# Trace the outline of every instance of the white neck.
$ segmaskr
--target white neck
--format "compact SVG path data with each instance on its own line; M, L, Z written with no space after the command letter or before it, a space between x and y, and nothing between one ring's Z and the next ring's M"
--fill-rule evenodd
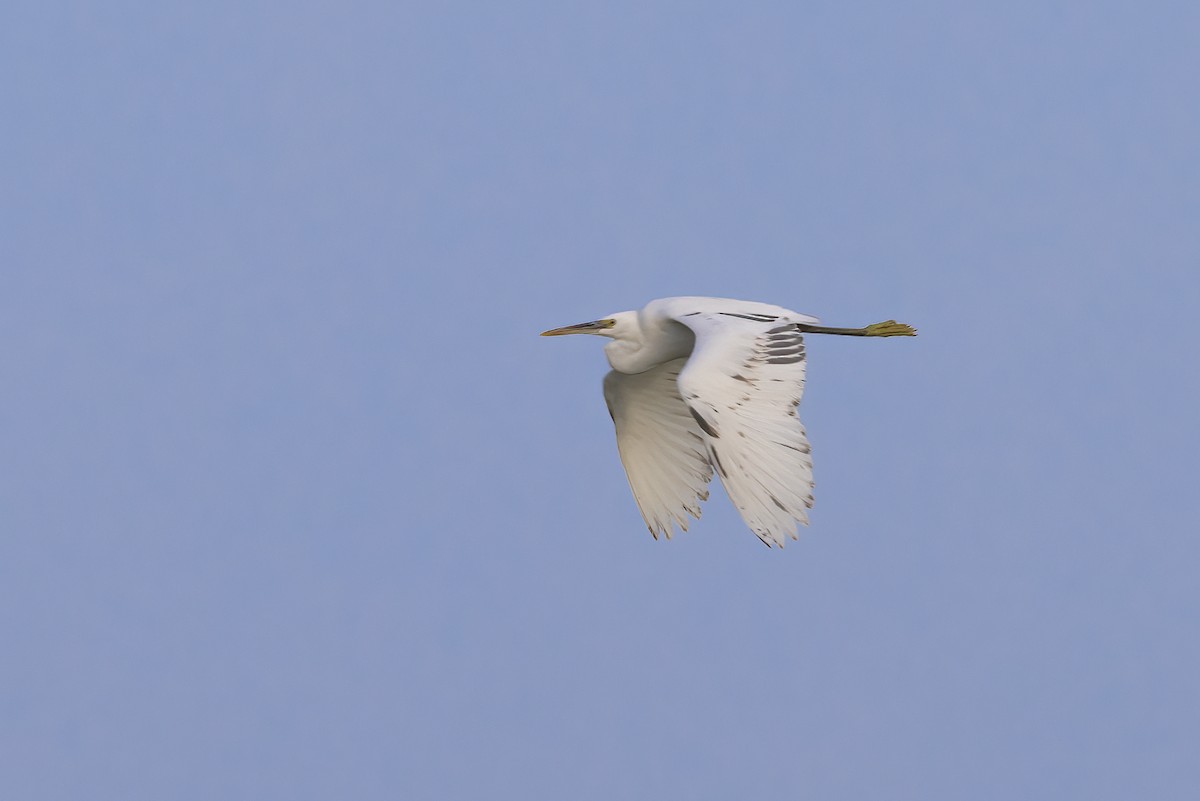
M625 312L612 316L618 323L606 333L613 340L605 346L605 355L611 367L618 372L629 374L642 373L668 361L686 356L691 352L694 342L694 337L688 328L672 320L659 321L646 319L635 312Z

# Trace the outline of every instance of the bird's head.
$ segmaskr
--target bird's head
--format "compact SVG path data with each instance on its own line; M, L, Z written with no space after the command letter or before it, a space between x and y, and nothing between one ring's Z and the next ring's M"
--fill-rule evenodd
M632 311L611 314L604 318L588 322L552 329L542 332L541 336L559 336L571 334L590 334L602 336L614 339L621 339L637 330L637 313Z

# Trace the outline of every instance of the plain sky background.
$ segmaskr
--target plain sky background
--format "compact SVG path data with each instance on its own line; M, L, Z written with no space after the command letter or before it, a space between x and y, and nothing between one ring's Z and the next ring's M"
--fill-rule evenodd
M1200 299L1200 8L1194 3L1038 3L608 3L16 2L0 13L0 798L26 801L276 799L1191 799L1200 785L1200 491L1197 487ZM744 527L719 489L691 531L668 542L650 539L627 489L601 395L601 341L538 339L537 332L684 293L765 300L849 326L894 317L920 327L918 339L809 341L809 385L801 410L814 447L817 505L800 541L769 551Z

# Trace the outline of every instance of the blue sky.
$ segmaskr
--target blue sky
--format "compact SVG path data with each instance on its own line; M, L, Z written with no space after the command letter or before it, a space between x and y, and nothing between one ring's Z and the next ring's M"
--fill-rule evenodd
M860 799L1189 798L1200 783L1200 663L1196 468L1200 283L1200 13L1193 4L271 3L142 4L22 3L0 12L0 337L0 436L0 796L25 799L762 798ZM599 341L538 339L537 332L684 293L766 300L848 326L894 317L921 328L917 340L813 339L802 415L814 448L817 505L802 539L778 553L761 547L718 490L691 531L666 543L648 537L624 481L599 387L605 367Z

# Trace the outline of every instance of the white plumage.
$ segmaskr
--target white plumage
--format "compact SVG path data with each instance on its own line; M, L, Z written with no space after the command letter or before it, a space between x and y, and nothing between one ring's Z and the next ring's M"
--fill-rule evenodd
M686 531L689 516L698 518L714 469L746 524L765 544L782 546L788 536L797 539L796 523L806 523L813 500L812 461L806 435L796 411L805 386L804 332L867 336L914 335L912 327L890 321L858 329L822 328L816 318L768 304L716 298L680 297L652 301L641 310L616 313L600 320L543 332L548 336L585 333L611 338L604 351L613 370L604 379L604 395L616 429L618 449L635 499L652 536L671 536L675 526Z

